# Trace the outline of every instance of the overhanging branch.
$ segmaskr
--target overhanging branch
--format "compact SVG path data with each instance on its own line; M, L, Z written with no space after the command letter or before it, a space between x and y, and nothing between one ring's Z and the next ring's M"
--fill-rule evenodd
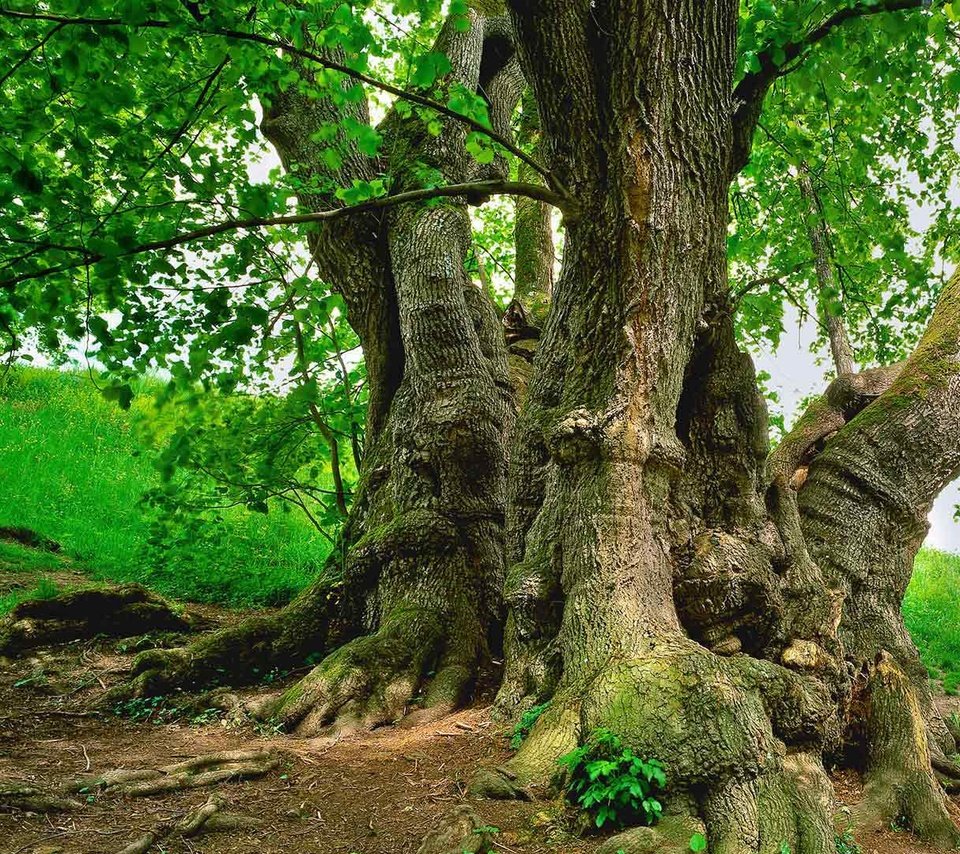
M208 237L227 232L256 229L274 226L321 222L361 213L388 208L401 204L446 197L466 197L470 199L482 199L491 195L509 195L530 197L569 210L567 202L551 190L540 185L509 181L489 180L413 190L374 199L355 205L327 210L271 217L257 217L228 220L164 239L140 244L109 256L103 253L81 251L81 256L58 266L33 271L0 281L0 286L9 289L22 282L92 265L108 258L121 258L158 251L163 252Z
M250 42L277 49L310 61L360 82L463 123L472 130L489 138L535 170L558 194L565 195L566 191L551 173L510 141L479 121L456 111L441 103L377 79L343 64L327 58L313 52L267 36L219 27L190 28L193 35L221 37L229 40ZM170 29L184 26L179 22L150 19L133 24L117 18L75 17L36 12L28 12L0 9L0 16L14 19L52 22L61 26L120 27L154 29Z
M746 75L734 89L734 150L732 160L732 173L736 174L745 166L748 160L753 136L761 111L764 98L774 82L799 66L810 49L846 22L877 14L916 10L929 7L932 0L871 0L862 0L856 4L836 11L816 27L797 40L778 47L772 46L757 54L758 70Z

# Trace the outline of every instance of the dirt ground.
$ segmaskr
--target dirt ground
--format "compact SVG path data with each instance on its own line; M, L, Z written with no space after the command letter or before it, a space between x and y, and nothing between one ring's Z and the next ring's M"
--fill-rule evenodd
M501 763L509 753L502 728L490 718L489 707L476 707L427 723L394 726L338 741L297 739L243 723L228 723L218 716L193 712L173 721L164 711L143 706L132 709L136 720L109 710L91 713L91 705L108 688L123 680L138 643L99 638L38 650L16 660L0 661L0 779L13 780L51 791L68 781L117 769L154 769L210 752L255 748L276 753L279 766L258 779L224 782L216 787L229 812L255 820L256 826L184 838L173 834L148 850L155 852L210 854L266 852L321 852L325 854L393 854L416 852L423 838L449 811L467 800L466 784L477 765ZM211 790L191 789L147 797L128 797L93 791L79 794L79 808L57 813L8 812L0 815L1 854L115 854L161 822L171 820L203 804ZM574 836L575 816L554 803L481 801L472 803L486 824L496 828L493 850L513 854L593 852L601 839ZM935 850L917 844L907 833L890 831L860 842L865 853L894 854ZM834 780L841 804L856 802L860 782L848 773ZM265 683L246 694L277 690L296 675L266 674ZM235 615L204 607L199 612L210 624L236 619Z

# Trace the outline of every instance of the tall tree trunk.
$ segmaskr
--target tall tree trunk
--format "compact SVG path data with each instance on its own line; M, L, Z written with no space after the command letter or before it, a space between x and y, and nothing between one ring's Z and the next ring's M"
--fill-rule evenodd
M310 237L319 275L342 294L365 353L370 390L366 448L356 497L339 546L321 577L277 617L253 620L184 650L141 657L138 691L155 693L179 685L254 678L257 671L329 653L299 684L255 710L303 733L385 724L417 705L449 707L463 700L482 665L500 645L506 467L505 436L512 422L513 402L502 329L491 302L470 280L464 267L472 235L465 199L450 199L434 205L405 205L385 214L350 217L325 224ZM484 175L465 150L466 131L457 121L445 120L438 136L430 135L419 117L390 113L381 126L384 163L363 157L348 139L339 140L347 152L340 167L331 171L315 132L352 109L356 122L368 122L365 103L346 106L294 87L271 96L262 127L288 169L299 163L305 179L324 178L335 187L371 179L388 163L396 192L418 187L425 166L438 170L450 184L488 177L507 166L501 157ZM470 14L470 30L460 33L451 19L443 28L434 49L447 55L453 65L443 84L458 83L486 94L494 126L506 133L523 84L506 19ZM302 206L316 211L340 204L334 197L317 193L301 196ZM302 78L312 80L312 69L300 66Z
M765 413L750 360L735 347L725 277L728 178L734 169L732 83L737 6L731 2L659 4L633 0L605 4L514 1L512 8L526 73L536 92L550 165L581 202L582 215L568 223L563 269L557 282L526 406L519 416L509 478L506 672L498 703L508 713L551 700L509 766L519 782L549 780L557 758L601 726L615 731L637 754L658 758L667 765L669 810L704 818L712 852L834 851L831 790L821 755L840 750L851 687L844 644L871 621L861 610L877 610L807 538L815 535L809 503L829 478L827 457L801 493L801 506L782 476L767 488ZM902 753L879 733L909 720L911 685L881 666L871 730L862 742L878 766ZM918 773L902 778L918 796L898 804L917 830L939 840L955 838L923 751L903 756ZM918 541L915 520L907 547L894 547L902 576L883 606L889 622ZM875 526L846 541L861 561L891 538ZM877 654L877 629L869 653L852 652L864 661ZM914 501L909 516L919 519L926 504ZM943 463L943 478L955 474L956 464ZM901 524L885 504L882 519ZM930 439L945 454L945 435ZM829 519L841 518L831 497ZM927 483L924 501L940 488Z

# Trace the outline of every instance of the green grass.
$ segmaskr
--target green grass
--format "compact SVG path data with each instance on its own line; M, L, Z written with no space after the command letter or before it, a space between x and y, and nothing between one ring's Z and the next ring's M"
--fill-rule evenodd
M906 625L920 652L921 657L932 678L943 680L944 691L955 695L960 689L960 555L924 549L917 556L913 574L904 599L903 612Z
M86 374L20 367L11 372L0 391L0 526L25 526L61 543L64 554L85 567L96 580L143 582L163 594L194 601L217 602L242 607L280 604L287 601L316 575L330 549L326 541L299 514L271 513L264 515L236 507L224 513L221 525L212 523L182 547L159 549L149 545L150 517L139 502L145 491L159 482L152 451L139 441L138 419L151 418L153 383L143 382L131 410L126 412L102 397ZM37 572L55 556L36 552Z
M0 615L6 614L21 602L28 600L37 600L53 598L66 591L50 578L40 577L32 589L20 588L0 596Z
M19 544L0 540L0 571L11 572L22 572L36 574L53 571L64 568L64 560L57 554L46 551L26 547Z

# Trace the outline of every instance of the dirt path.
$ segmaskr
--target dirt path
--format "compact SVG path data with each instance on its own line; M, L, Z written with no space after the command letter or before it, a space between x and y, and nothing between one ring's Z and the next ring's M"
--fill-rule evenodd
M174 833L150 851L236 854L259 852L321 852L325 854L398 854L416 851L427 832L466 797L466 782L478 764L498 764L507 756L506 741L486 708L470 709L427 724L390 727L338 742L294 739L250 726L228 724L211 713L165 722L165 712L143 704L132 709L139 721L111 714L89 715L89 703L125 676L136 643L103 640L57 646L0 665L0 776L51 791L66 781L111 770L158 768L206 753L243 749L270 750L281 759L279 766L258 779L223 783L215 788L228 812L257 821L253 826L184 839ZM42 815L19 811L0 815L0 851L4 854L114 854L161 822L203 805L211 790L192 789L148 797L133 797L90 791L76 795L81 805L72 811ZM496 828L494 850L502 852L577 854L595 851L598 838L578 839L571 834L573 815L554 804L482 801L474 804L485 823ZM861 842L864 851L891 854L933 851L915 844L907 833L887 833ZM849 776L837 780L839 796L851 800L857 797L857 780ZM247 694L277 690L281 683L275 680ZM212 621L224 617L204 608Z

